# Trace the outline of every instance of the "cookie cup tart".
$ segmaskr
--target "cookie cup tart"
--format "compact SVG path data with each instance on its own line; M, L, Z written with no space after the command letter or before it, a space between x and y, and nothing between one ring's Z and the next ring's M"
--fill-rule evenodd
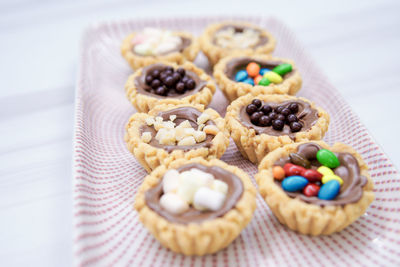
M186 62L181 65L167 62L159 62L139 69L129 77L125 85L126 96L138 112L147 112L157 105L164 104L201 104L206 106L210 103L215 92L216 87L210 76L190 62Z
M148 28L140 32L134 32L125 37L121 46L121 54L134 70L162 61L175 62L173 63L181 64L187 61L194 61L200 49L198 39L191 34L186 32L177 31L173 32L158 29Z
M232 101L243 95L250 93L256 96L260 94L283 94L294 95L300 90L302 83L302 79L293 61L286 59L274 57L267 55L258 55L244 56L239 54L225 57L216 64L213 75L219 87L230 101ZM275 70L281 74L278 77L279 80L274 83L267 80L265 84L264 81L254 83L253 79L256 80L261 80L261 76L270 76L264 72L274 71ZM257 73L250 73L255 77L249 78L251 77L246 70L250 65L255 63L259 67L254 71ZM284 66L285 64L289 69L279 71L278 66ZM276 72L272 74L276 76Z
M264 156L270 152L284 145L302 141L315 140L321 140L328 129L330 117L322 108L316 106L311 102L304 98L286 95L263 95L253 96L251 93L234 100L228 108L225 118L230 135L241 153L245 158L256 164L260 163ZM261 114L255 122L252 117L254 113ZM252 116L248 115L248 106L252 106L251 111L253 112ZM291 107L292 111L286 111Z
M259 170L255 177L258 184L260 193L280 223L299 233L316 236L321 235L329 235L342 230L359 218L366 210L374 198L373 187L373 182L368 172L368 168L358 153L351 147L341 143L336 143L331 147L321 141L312 141L286 145L268 154L259 165ZM318 153L328 154L327 150L336 157L337 164L328 168L319 162ZM292 163L299 163L293 160L293 154L299 155L309 161L305 172L303 167ZM283 167L286 176L279 177L274 169ZM321 172L319 176L309 174ZM296 184L306 181L302 185ZM299 173L299 168L304 170ZM333 173L336 178L331 178ZM327 178L330 172L331 177ZM286 181L290 179L291 183Z
M196 157L202 157L207 160L215 158L220 158L226 150L229 144L229 133L226 128L224 119L214 110L210 108L204 110L204 105L199 105L181 104L177 105L169 104L158 105L148 113L137 113L132 115L126 127L125 141L129 150L144 168L149 172L162 164L167 164L175 160L182 158L190 159Z
M256 191L247 174L239 168L227 164L217 159L213 159L208 161L202 158L178 159L167 165L161 165L149 174L144 180L137 193L134 206L139 214L139 219L161 244L175 252L187 255L201 255L214 253L226 247L235 239L251 220L256 206ZM216 181L225 186L210 186L199 189L199 186L206 184L209 179ZM192 197L187 190L187 181L195 181L196 186L192 188ZM214 196L221 196L221 191L225 196L219 199ZM181 199L191 199L189 204ZM210 192L211 188L217 191ZM183 193L183 197L178 197Z
M272 53L275 47L276 42L274 37L270 33L255 25L245 22L230 22L225 22L212 24L207 27L200 38L200 45L201 49L207 57L212 65L216 64L220 59L233 53L241 53L242 55L265 54Z

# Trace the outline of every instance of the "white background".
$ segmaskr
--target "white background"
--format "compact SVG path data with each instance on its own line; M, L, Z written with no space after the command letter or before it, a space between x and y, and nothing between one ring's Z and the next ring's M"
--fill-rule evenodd
M68 266L72 264L72 224L71 169L72 137L74 110L74 88L78 65L79 42L84 28L90 24L105 20L158 16L165 17L233 14L274 16L286 22L295 32L319 65L353 108L397 167L400 162L398 135L400 128L399 112L400 108L400 1L246 1L98 1L0 0L0 230L0 266Z

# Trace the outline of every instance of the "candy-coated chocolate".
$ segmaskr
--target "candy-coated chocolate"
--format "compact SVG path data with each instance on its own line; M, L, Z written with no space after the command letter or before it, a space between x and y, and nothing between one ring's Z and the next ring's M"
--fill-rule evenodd
M248 78L241 82L249 84L254 86L254 80L252 78L248 77Z
M282 76L292 71L292 65L287 63L284 63L279 65L274 68L273 69L272 71Z
M301 177L302 176L308 179L308 181L313 182L321 181L323 175L317 171L312 169L306 169L301 173Z
M305 178L301 176L296 176L291 176L287 177L282 181L281 185L284 190L290 192L295 192L301 190L308 184L308 180Z
M267 86L271 83L268 79L268 78L263 77L259 82L258 84L260 85Z
M323 184L324 184L332 180L337 180L340 184L341 185L343 184L343 180L338 176L333 174L327 174L329 175L324 175L321 180Z
M257 63L253 62L251 62L247 65L246 70L249 76L253 77L257 77L255 76L259 75L260 67Z
M264 68L260 69L260 70L259 74L263 76L265 73L271 71L271 70L267 68Z
M320 189L320 186L316 185L317 184L313 184L309 183L311 184L307 184L305 188L303 190L303 194L309 197L313 196L317 196Z
M332 175L335 173L332 171L333 170L325 166L321 166L316 170L323 175Z
M237 72L235 76L235 79L237 82L241 82L248 78L248 75L246 70L241 70Z
M283 168L285 168L284 169L286 176L301 175L302 172L305 171L305 168L297 165L295 165L291 163L286 163Z
M307 159L303 157L299 154L295 153L290 153L289 155L290 159L293 164L301 166L305 168L309 168L311 167L311 163Z
M262 78L262 76L261 75L257 75L254 79L254 82L257 86Z
M268 72L266 72L263 76L263 77L268 78L269 81L275 84L278 84L282 82L283 80L283 78L278 74L272 71Z
M329 150L325 149L321 149L317 152L316 157L317 159L321 164L330 168L335 168L339 166L340 164L340 163L338 159L334 153Z
M273 175L274 179L279 180L283 180L281 179L285 178L285 173L284 169L280 166L274 166L273 169Z
M318 193L318 198L320 199L327 200L331 200L335 198L339 193L340 189L340 185L338 181L336 180L332 180L322 185Z

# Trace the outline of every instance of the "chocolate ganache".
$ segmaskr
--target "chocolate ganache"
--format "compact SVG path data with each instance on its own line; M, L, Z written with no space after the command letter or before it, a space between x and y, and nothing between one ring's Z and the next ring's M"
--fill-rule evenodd
M240 179L234 174L218 166L206 166L196 163L191 163L180 167L176 170L179 172L187 171L193 168L212 174L215 178L224 182L228 185L228 190L224 204L218 211L200 211L192 207L187 211L182 214L175 215L168 212L161 207L159 202L160 198L163 194L162 180L157 186L149 190L145 194L145 200L148 207L169 221L175 223L187 224L190 223L195 223L220 217L232 209L240 198L243 192L243 185Z
M262 105L270 105L273 109L279 106L288 107L292 103L298 103L298 108L297 117L299 121L302 125L302 131L306 131L310 129L314 125L318 119L318 110L311 108L310 104L300 100L294 101L287 101L280 103L269 103L271 102L262 103ZM263 127L254 125L251 121L249 116L246 111L246 106L243 106L240 111L239 116L240 121L245 127L254 129L257 134L266 134L274 136L288 135L292 139L294 140L296 133L291 131L289 125L285 124L282 130L276 130L271 127Z
M266 68L271 70L275 67L286 62L274 60L261 60L253 59L249 57L239 57L231 60L226 64L225 71L226 76L232 80L235 81L235 76L237 72L241 70L245 70L247 65L251 62L254 62L260 65L261 68ZM293 74L296 70L297 69L293 69L292 71L282 76L283 79L286 79L293 75Z
M148 95L157 98L182 98L196 93L205 87L208 81L201 80L198 75L193 72L185 70L185 75L195 81L195 86L193 89L189 90L182 94L177 93L175 90L168 90L168 94L164 96L165 95L160 95L150 92L152 91L152 87L146 83L146 76L151 73L155 70L161 72L170 67L161 63L156 63L143 68L141 76L136 77L134 83L138 93Z
M149 126L145 124L140 127L140 135L145 132L151 132L152 138L149 144L155 147L164 149L169 153L176 149L187 151L203 147L209 148L212 144L212 140L214 137L214 135L207 134L206 139L202 142L189 146L182 146L164 145L159 143L155 138L157 132L153 126ZM176 119L173 121L178 125L187 119L193 128L197 129L198 125L197 122L197 118L203 113L192 107L181 107L159 113L156 115L162 117L164 121L169 119L171 115L176 115ZM208 120L204 125L216 125L212 120Z
M366 185L368 181L366 177L361 175L357 159L349 153L335 153L340 162L340 166L334 169L334 173L343 179L343 183L340 188L340 192L336 198L332 200L322 200L315 196L309 197L299 192L286 192L290 197L299 199L306 202L323 206L332 205L343 205L356 202L362 197L363 192L362 188ZM316 159L316 154L322 147L314 143L307 143L299 146L297 153L307 159L311 162L311 169L317 169L321 164ZM284 166L284 164L291 162L289 157L285 157L275 162L275 165ZM280 187L282 182L275 181Z
M234 29L235 33L240 33L244 31L246 29L250 29L256 31L258 34L259 32L259 40L257 44L252 47L252 48L256 48L265 44L268 42L268 37L263 34L259 29L250 27L234 25L224 25L224 26L218 29L219 30L215 32L216 34L221 31L223 31L227 29L232 28ZM217 44L216 39L214 36L213 43L213 44Z
M164 53L162 53L156 56L161 56L166 55L173 52L181 52L187 47L191 44L191 39L184 37L180 36L182 43L173 50L168 51ZM134 47L135 47L133 44L132 49L132 51L135 55L140 56L146 57L143 55L141 55L135 52Z

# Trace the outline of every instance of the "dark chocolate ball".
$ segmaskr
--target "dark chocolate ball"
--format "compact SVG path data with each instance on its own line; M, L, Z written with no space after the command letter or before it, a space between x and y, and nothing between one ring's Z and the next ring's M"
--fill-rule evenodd
M278 130L282 130L284 126L284 122L281 120L274 120L273 122L272 120L272 125L273 129Z
M154 89L156 89L161 86L161 81L157 79L154 79L151 84L151 87Z
M154 69L151 74L154 78L158 78L160 74L160 71L158 69Z
M150 75L146 75L145 80L145 81L147 85L151 85L151 81L152 82L154 78Z
M263 113L256 112L254 113L250 116L250 118L251 122L256 125L259 123L259 120L263 114Z
M269 117L272 119L270 120L275 120L277 118L278 114L276 112L272 111L269 115Z
M297 132L301 130L302 126L302 124L298 122L293 122L291 123L290 124L290 128L292 132Z
M289 114L287 117L287 120L289 123L298 121L298 120L297 116L293 114Z
M170 66L169 66L165 68L165 71L170 72L172 73L174 69Z
M259 125L264 127L272 125L271 124L271 120L269 116L264 115L260 117L259 121Z
M194 80L192 79L188 79L185 83L186 88L190 90L194 89L196 85Z
M167 95L168 91L166 87L164 86L159 86L155 91L156 94L159 95L163 96Z
M252 115L252 114L257 111L257 107L253 104L249 104L249 106L248 104L246 108L246 112L248 115Z
M277 115L276 120L280 120L285 121L286 117L282 114L278 114L278 117Z
M252 101L252 105L253 104L258 108L260 108L262 104L261 100L257 99L255 99Z
M296 103L291 103L289 106L290 111L293 113L297 113L298 111L298 104Z
M167 85L168 87L172 87L174 85L174 81L172 76L167 76L165 79L165 83L164 81L165 85Z
M272 111L272 107L271 106L266 104L267 105L263 105L261 109L262 112L266 115L267 115Z
M182 82L178 82L176 85L175 89L176 91L177 92L181 94L183 94L185 91L185 84Z
M181 68L178 68L177 71L182 77L184 77L186 72L185 69Z
M277 107L276 107L274 111L277 113L281 113L284 108L284 106L279 106Z
M176 83L181 80L181 76L178 72L174 72L172 75L172 76L174 83Z
M289 108L284 108L281 112L281 114L285 116L285 117L289 115L290 113L291 115L291 112Z

